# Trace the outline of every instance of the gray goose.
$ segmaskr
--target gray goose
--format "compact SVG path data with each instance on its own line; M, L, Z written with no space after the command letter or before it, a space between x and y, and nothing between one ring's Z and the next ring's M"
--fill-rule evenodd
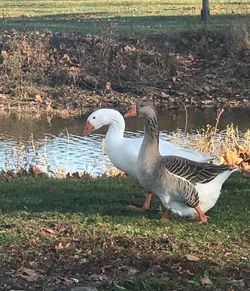
M145 123L144 128L144 136L137 160L137 177L142 186L148 190L158 195L165 208L162 218L168 218L168 209L182 216L195 216L198 214L200 222L207 222L207 217L204 213L214 206L220 195L222 185L231 174L240 169L222 165L216 165L198 162L176 156L161 156L159 150L159 138L158 121L156 109L150 104L146 103L138 103L137 105L133 105L130 111L125 115L126 117L137 116L143 118Z

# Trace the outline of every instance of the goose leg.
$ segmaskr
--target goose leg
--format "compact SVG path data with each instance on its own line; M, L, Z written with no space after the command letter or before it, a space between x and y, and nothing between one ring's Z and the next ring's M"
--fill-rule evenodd
M164 208L164 210L161 217L162 220L168 220L169 218L169 212L167 208Z
M200 207L199 204L195 207L195 209L197 212L199 216L200 223L207 222L207 217L203 212Z
M146 198L143 205L143 209L149 209L150 208L150 204L152 196L152 192L148 191L146 197Z

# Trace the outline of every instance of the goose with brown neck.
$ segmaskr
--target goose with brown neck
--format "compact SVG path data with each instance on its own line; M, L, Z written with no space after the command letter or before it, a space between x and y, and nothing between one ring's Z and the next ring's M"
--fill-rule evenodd
M198 214L200 222L207 222L207 217L204 213L214 206L220 195L222 185L231 174L240 169L226 166L197 162L177 156L161 156L159 149L159 134L157 113L155 108L151 104L145 103L138 103L137 105L133 105L130 111L125 115L126 117L137 116L144 119L144 136L137 160L137 177L140 182L145 188L158 195L162 202L165 208L162 218L168 218L168 209L182 216L194 216Z

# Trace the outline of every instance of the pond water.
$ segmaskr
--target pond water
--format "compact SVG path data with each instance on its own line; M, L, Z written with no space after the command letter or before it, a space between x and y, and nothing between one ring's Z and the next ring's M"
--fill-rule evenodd
M54 172L60 170L65 172L86 171L93 175L98 175L104 173L112 166L108 158L103 152L103 141L107 128L105 127L99 130L90 136L81 136L88 114L77 118L67 119L56 117L49 121L45 116L39 119L35 119L19 118L14 115L7 117L0 117L0 170L5 170L16 169L19 167L27 167L31 164L37 164L46 172ZM162 111L159 115L160 132L162 139L168 139L168 133L178 132L181 133L185 127L185 122L186 116L183 110L173 110L171 111ZM250 109L228 109L222 114L218 128L224 129L227 124L233 123L238 126L239 130L243 131L249 127L250 123ZM191 132L199 128L203 128L208 124L214 125L216 120L216 110L194 110L188 109L188 131ZM126 136L141 136L143 128L143 121L136 118L126 120Z

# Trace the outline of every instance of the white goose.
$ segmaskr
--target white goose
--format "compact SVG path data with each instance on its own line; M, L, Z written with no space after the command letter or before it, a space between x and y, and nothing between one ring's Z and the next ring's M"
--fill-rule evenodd
M138 156L137 165L137 177L141 184L147 189L158 195L165 207L165 211L162 217L167 219L169 209L182 216L192 216L198 215L201 222L206 222L207 218L204 213L214 206L220 195L222 185L233 172L240 169L227 166L214 165L206 163L195 162L182 157L172 156L162 156L159 151L159 135L157 115L155 108L152 105L144 103L139 103L132 108L125 116L138 116L144 119L145 124L144 129L144 136L142 145Z
M105 139L105 151L113 165L119 169L134 177L137 177L137 166L136 162L143 138L124 138L125 122L123 116L117 111L113 109L99 109L94 112L88 117L86 126L84 130L84 136L106 125L109 126ZM172 142L166 141L160 139L160 152L164 155L171 155L180 156L200 162L211 160L214 159L210 156L194 150L182 148ZM152 193L148 192L143 208L149 208Z

